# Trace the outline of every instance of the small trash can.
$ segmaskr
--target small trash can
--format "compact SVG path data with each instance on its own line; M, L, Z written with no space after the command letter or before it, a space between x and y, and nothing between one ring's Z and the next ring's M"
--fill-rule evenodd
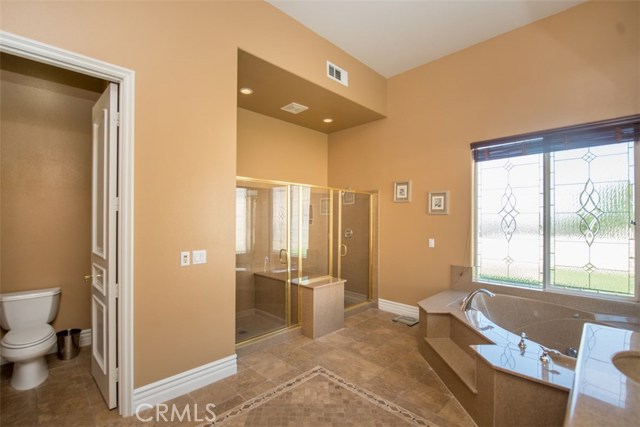
M58 349L57 354L59 359L63 360L67 360L75 358L79 354L80 329L68 329L57 332L57 343Z

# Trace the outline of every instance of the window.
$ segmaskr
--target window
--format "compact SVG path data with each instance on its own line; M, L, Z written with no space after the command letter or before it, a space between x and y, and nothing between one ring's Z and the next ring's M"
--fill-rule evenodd
M477 280L529 287L637 299L635 265L636 249L634 232L635 218L635 154L640 128L640 116L628 117L515 137L472 144L475 170L475 275Z
M309 246L310 201L310 188L302 186L291 186L291 211L290 215L291 219L291 256L295 257L300 256L306 259ZM273 218L272 243L275 250L283 249L287 247L286 239L287 235L286 229L287 223L287 187L279 187L273 189L273 208L272 212ZM299 223L300 209L302 209L302 221Z

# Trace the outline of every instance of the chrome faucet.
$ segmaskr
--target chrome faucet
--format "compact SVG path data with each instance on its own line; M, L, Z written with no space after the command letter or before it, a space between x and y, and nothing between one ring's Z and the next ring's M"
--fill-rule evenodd
M480 293L484 293L490 297L494 297L496 295L495 294L485 289L481 288L478 289L473 291L463 298L460 308L461 311L466 311L470 309L471 307L471 303L476 294Z

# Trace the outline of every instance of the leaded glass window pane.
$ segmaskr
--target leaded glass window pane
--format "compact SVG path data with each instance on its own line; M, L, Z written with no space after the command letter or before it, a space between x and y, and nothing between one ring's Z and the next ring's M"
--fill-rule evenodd
M541 286L543 278L542 266L543 248L542 206L543 202L543 154L532 155L486 161L476 163L477 195L477 223L476 276L482 280L505 282L518 285L533 286Z
M634 230L632 224L634 217L634 173L633 142L550 153L550 221L551 225L550 248L550 285L562 288L626 296L634 296Z

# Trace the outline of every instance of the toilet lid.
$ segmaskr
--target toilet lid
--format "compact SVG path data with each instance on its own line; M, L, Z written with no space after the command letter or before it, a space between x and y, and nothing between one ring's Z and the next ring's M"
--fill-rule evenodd
M56 334L52 326L48 324L41 325L10 330L4 337L2 340L2 345L7 348L22 348L28 346L33 346L41 343L49 339Z

